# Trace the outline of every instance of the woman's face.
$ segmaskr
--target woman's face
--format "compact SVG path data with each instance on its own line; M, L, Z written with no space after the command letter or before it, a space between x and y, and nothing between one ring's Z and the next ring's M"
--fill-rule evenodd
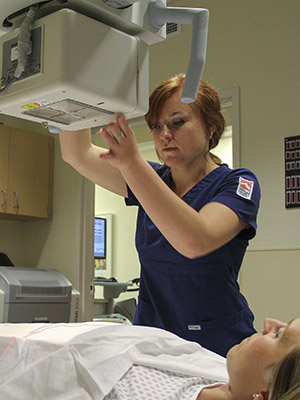
M194 161L203 160L208 151L209 133L203 121L196 115L191 106L180 101L179 94L175 92L165 103L160 113L158 122L152 129L153 138L156 149L159 155L169 167L179 167L183 165L188 165Z
M286 355L293 345L300 341L300 319L292 320L288 325L282 322L274 319L266 319L264 323L264 329L262 333L255 334L244 340L238 345L234 346L228 353L227 358L227 364L230 381L230 385L233 391L240 387L248 388L252 393L268 389L267 385L264 379L265 373L270 366L277 363Z

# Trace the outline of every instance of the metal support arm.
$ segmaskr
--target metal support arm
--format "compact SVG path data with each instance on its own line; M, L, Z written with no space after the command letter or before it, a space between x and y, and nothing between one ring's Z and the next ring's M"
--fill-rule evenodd
M196 98L199 85L206 58L206 53L208 29L209 12L207 9L195 8L167 7L160 1L150 2L148 6L148 17L151 24L155 29L159 29L166 23L177 23L192 24L192 40L189 65L183 89L181 95L181 101L185 103L192 103Z

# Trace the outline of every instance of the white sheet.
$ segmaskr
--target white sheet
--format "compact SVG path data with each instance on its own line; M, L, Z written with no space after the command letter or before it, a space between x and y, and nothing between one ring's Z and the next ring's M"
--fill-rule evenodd
M67 399L78 400L93 399L101 400L111 389L116 381L120 379L133 363L160 368L193 376L199 376L221 382L228 382L228 378L224 358L204 349L196 343L185 341L170 333L160 329L110 323L92 322L77 324L0 324L0 388L1 398L8 400L36 400L47 399L52 400Z

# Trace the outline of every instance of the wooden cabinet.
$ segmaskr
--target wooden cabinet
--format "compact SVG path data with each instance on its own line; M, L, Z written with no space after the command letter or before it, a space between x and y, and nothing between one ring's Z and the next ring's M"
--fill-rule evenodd
M20 219L35 218L52 218L52 197L53 175L53 140L50 136L20 129L0 125L0 218L16 218Z

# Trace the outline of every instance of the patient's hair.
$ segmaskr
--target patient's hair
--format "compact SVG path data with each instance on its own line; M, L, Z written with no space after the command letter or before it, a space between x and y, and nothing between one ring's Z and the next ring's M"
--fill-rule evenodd
M209 133L210 127L216 127L210 140L209 145L209 150L215 148L218 144L221 136L225 128L225 120L221 110L219 94L215 88L206 82L201 80L197 95L196 100L192 103L190 105L203 121ZM178 74L162 82L152 93L149 99L149 109L145 117L147 124L151 130L157 123L162 108L166 101L174 94L180 91L184 84L185 74ZM221 160L210 152L211 157L217 164L221 164Z
M275 369L272 381L270 387L270 391L269 400L300 400L300 345L298 344L288 353L278 365Z

